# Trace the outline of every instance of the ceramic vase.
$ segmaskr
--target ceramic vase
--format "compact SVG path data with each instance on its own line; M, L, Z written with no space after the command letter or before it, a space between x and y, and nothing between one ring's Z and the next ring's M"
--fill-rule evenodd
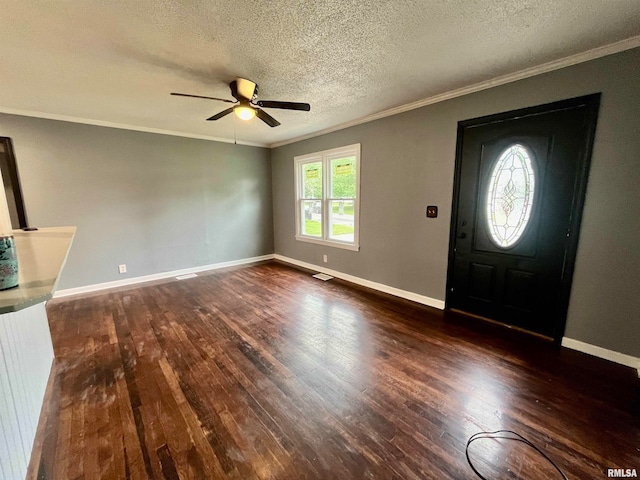
M2 236L0 239L0 290L4 290L18 286L18 262L15 245L15 241L13 236Z

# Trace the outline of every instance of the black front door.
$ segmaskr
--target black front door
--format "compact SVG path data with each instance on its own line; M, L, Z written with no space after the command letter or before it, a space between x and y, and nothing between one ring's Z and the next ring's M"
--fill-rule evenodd
M447 307L522 328L559 340L563 333L577 243L577 239L599 99L599 94L462 122L459 126L448 284Z

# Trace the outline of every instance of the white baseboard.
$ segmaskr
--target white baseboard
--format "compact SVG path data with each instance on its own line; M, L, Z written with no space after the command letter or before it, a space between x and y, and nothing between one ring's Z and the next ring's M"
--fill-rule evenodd
M444 301L421 295L413 292L407 291L344 273L321 266L316 265L301 261L277 254L274 254L275 259L287 263L323 273L362 286L386 293L432 307L442 310L444 310L445 305Z
M58 298L103 290L147 282L169 278L206 271L241 265L274 259L274 253L266 255L219 263L183 269L136 277L120 280L90 285L81 287L59 290L52 296Z
M614 362L620 364L634 368L638 370L638 375L640 378L640 358L607 349L570 338L563 337L561 344L564 347L572 349Z
M269 254L261 256L171 271L114 281L74 288L59 290L52 297L58 298L142 283L212 270L275 259L287 263L323 273L359 285L432 307L443 310L446 302L436 299L368 280L321 266L305 262L277 254ZM640 358L607 349L563 336L561 344L562 346L637 369L640 378Z

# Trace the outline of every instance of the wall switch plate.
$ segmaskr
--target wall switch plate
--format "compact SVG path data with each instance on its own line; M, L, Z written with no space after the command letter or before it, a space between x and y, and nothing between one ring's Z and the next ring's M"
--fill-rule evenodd
M328 257L327 255L323 255L323 262L326 263L328 262Z
M126 273L127 269L126 268L126 264L121 264L118 266L118 270L120 274Z
M438 207L436 206L427 206L426 211L426 217L429 218L436 218L438 213Z

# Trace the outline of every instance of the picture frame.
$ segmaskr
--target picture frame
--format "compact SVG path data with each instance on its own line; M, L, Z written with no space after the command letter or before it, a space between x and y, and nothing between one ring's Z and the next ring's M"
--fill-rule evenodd
M11 138L7 137L0 137L0 169L4 185L4 189L7 200L12 226L15 229L22 229L28 226L24 205L23 197L20 184L17 166L12 143Z

